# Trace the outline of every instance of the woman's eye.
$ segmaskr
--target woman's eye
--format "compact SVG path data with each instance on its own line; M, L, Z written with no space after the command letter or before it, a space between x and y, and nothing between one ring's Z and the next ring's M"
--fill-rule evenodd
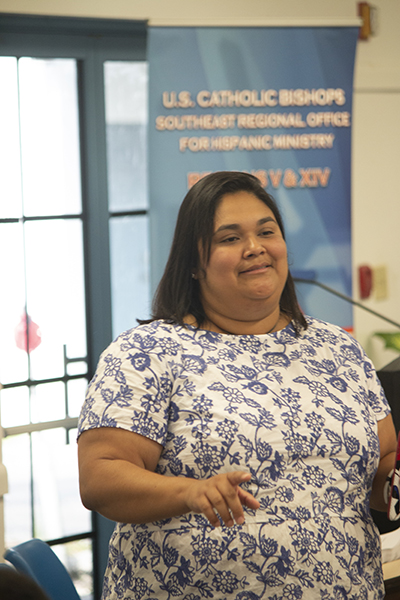
M224 238L222 241L222 243L230 243L236 241L238 239L237 236L231 236L227 238Z
M265 230L261 232L261 236L265 237L269 237L268 236L273 234L274 232L271 230Z

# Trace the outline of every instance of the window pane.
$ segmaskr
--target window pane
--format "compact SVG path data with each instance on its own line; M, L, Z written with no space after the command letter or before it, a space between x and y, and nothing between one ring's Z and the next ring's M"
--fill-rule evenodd
M146 209L148 205L147 192L147 142L146 138L147 122L147 87L148 81L147 64L143 62L113 62L109 61L104 63L105 89L107 151L109 207L111 211Z
M71 59L50 59L20 58L19 65L20 109L24 213L28 216L41 215L75 214L81 212L81 193L77 82L76 61Z
M30 422L29 397L29 388L25 386L6 389L1 390L0 394L1 402L1 426L4 428L16 426L25 425Z
M81 374L83 375L87 374L88 366L87 368L87 363L82 361L77 361L75 362L68 362L67 365L67 374L70 375L77 375Z
M31 388L31 419L32 423L38 423L66 418L66 409L65 386L63 382L55 382L51 383L38 385Z
M69 444L76 443L78 434L78 429L76 428L74 429L72 429L68 430L68 442Z
M93 569L93 564L92 545L91 540L85 539L54 546L52 548L68 571L73 580L75 586L79 595L82 600L90 600L93 596L93 583L92 579Z
M67 385L68 385L68 417L78 417L80 413L81 408L85 398L85 395L88 383L87 379L78 379L74 380L70 380Z
M117 335L123 331L137 325L136 318L148 318L150 310L149 275L148 234L148 216L138 216L136 217L123 217L110 219L110 243L111 265L112 297L112 315L113 335Z
M3 461L6 467L8 475L9 492L4 496L5 532L5 542L8 547L18 544L32 537L32 529L31 520L32 516L31 507L30 466L30 443L28 434L6 437L2 443Z
M23 248L24 248L22 224L17 223L7 224L2 223L0 227L0 280L5 286L1 285L0 302L0 380L2 384L27 380L28 376L28 366L27 355L21 344L25 328L25 285Z
M26 223L26 258L27 266L28 312L41 329L41 343L30 355L32 378L37 379L56 377L64 375L64 344L69 358L86 357L86 340L82 232L82 226L79 220L58 220L36 221Z
M21 184L20 161L19 133L18 98L17 59L13 57L0 57L0 183L0 218L21 217Z
M78 485L77 452L76 444L66 444L66 431L62 428L32 433L32 448L33 470L35 525L35 535L43 539L53 539L83 532L90 531L91 527L90 512L83 507L80 499Z

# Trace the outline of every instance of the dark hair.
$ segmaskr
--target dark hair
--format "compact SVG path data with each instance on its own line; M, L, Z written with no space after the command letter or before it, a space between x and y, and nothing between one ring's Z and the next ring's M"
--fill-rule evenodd
M157 319L162 319L183 325L186 315L193 315L199 327L207 319L201 301L198 281L192 277L192 273L198 269L200 264L199 241L204 249L206 262L208 263L214 229L214 216L223 197L228 194L233 194L244 191L253 194L271 209L285 240L284 226L281 215L273 198L266 192L257 178L251 174L239 172L223 171L210 174L199 180L187 193L180 207L169 257L163 274L153 300L152 309L152 319L140 323L150 322ZM293 279L289 271L280 301L280 309L293 320L297 333L307 328L307 323L298 304Z
M19 572L9 565L5 563L1 563L0 574L0 598L15 600L49 600L48 596L40 586L34 580L20 572Z

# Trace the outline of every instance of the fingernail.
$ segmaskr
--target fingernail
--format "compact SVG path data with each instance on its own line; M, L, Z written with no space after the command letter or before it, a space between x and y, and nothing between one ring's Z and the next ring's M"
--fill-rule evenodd
M237 518L236 522L238 525L242 525L245 521L245 518L242 516L241 516Z

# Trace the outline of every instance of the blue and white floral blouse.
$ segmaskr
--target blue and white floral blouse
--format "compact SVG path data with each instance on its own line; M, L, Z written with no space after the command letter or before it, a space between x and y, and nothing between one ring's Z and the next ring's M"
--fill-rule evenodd
M201 514L189 514L159 522L137 525L118 523L112 536L103 593L103 600L198 600L210 598L217 600L377 600L383 598L380 539L369 512L369 495L379 460L377 422L390 412L372 365L357 342L342 329L309 317L309 327L297 338L291 324L279 332L260 336L219 334L158 321L124 332L102 355L96 373L89 386L80 421L79 432L98 427L117 427L130 430L160 443L164 447L156 471L164 475L203 478L238 469L252 473L251 481L245 486L262 505L256 512L245 508L246 523L242 526L212 528Z

